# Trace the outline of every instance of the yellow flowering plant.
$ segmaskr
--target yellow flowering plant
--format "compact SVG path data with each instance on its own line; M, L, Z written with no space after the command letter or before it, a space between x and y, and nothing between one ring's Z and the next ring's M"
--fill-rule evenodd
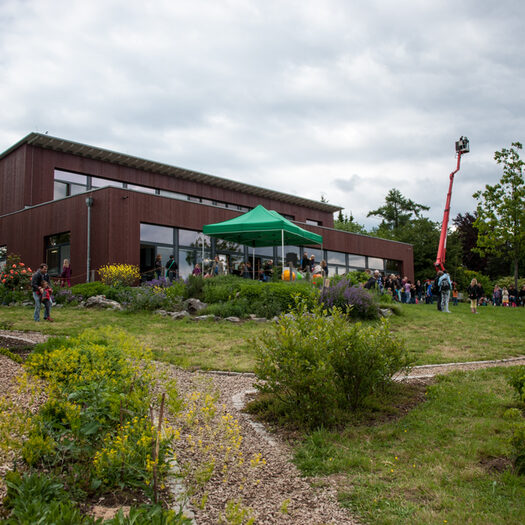
M115 287L126 286L131 286L137 283L140 279L140 271L138 266L129 264L116 263L114 264L108 264L98 269L99 276L103 284Z

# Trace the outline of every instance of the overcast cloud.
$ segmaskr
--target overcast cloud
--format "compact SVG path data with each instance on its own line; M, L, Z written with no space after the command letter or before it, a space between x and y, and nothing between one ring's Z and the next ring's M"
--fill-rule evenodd
M381 205L388 190L395 187L412 200L431 207L428 216L441 221L450 172L456 167L454 142L463 134L471 140L471 153L463 157L461 170L455 180L451 216L475 209L472 193L499 178L502 170L493 161L493 152L525 138L525 66L523 36L525 3L520 0L409 1L287 0L154 0L1 0L0 5L0 96L1 102L0 151L5 150L32 130L317 200L323 196L369 227L378 224L378 218L365 218L368 211Z

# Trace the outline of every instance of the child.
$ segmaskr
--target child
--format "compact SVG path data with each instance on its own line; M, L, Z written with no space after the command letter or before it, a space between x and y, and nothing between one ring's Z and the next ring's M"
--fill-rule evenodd
M44 305L45 308L44 319L50 322L53 322L53 320L50 316L51 307L52 303L52 293L53 291L50 286L48 282L44 280L41 287L39 294L41 297L41 301Z
M509 293L506 287L503 287L502 294L502 305L508 307L509 305Z

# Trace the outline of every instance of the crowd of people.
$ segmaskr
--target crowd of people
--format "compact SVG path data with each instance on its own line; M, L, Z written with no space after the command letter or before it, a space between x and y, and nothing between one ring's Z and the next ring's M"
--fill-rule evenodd
M425 303L430 304L437 303L437 309L450 314L449 304L458 305L459 293L457 286L446 271L438 271L435 279L418 280L414 283L406 277L394 274L383 276L378 269L373 272L366 270L370 278L362 285L367 289L376 289L391 296L395 302L407 304ZM466 291L469 300L472 313L477 313L478 306L525 307L525 284L518 290L512 285L508 287L495 285L491 294L486 294L481 284L473 278ZM230 274L266 282L271 280L274 270L273 259L257 260L259 264L254 271L250 260L228 268L226 263L217 254L205 272L199 263L195 264L191 275L207 277ZM47 264L43 263L33 275L31 284L35 302L34 321L40 321L40 308L44 305L44 320L52 322L51 309L53 303L51 282ZM329 271L326 261L316 262L315 255L304 252L297 269L303 276L314 275L328 277ZM164 265L159 253L154 261L154 273L157 280L164 276L170 283L179 277L179 267L172 254ZM59 281L62 286L71 286L71 267L69 259L64 259Z

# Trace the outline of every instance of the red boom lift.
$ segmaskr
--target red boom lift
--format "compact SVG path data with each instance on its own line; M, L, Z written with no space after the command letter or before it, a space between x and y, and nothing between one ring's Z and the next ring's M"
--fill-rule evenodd
M444 272L444 267L446 251L446 244L448 225L450 210L450 205L454 175L459 171L461 158L462 154L468 153L470 151L468 138L462 136L455 144L457 156L457 167L450 175L450 182L445 207L440 238L439 243L436 261L434 264L436 271L443 270Z

